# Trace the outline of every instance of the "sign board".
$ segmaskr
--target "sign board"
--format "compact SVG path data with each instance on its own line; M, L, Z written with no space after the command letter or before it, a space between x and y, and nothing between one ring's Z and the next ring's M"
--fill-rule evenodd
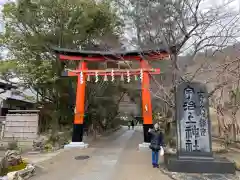
M179 158L194 158L198 157L207 158L212 158L212 154L211 131L211 125L209 115L209 108L208 93L205 85L196 82L192 83L188 83L184 82L177 87L176 98L176 109L178 144L178 152Z

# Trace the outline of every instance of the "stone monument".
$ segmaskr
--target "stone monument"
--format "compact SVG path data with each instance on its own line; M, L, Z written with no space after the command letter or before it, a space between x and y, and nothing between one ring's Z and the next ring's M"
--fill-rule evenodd
M230 162L225 159L214 158L212 153L211 130L211 125L209 113L209 108L208 93L205 85L196 82L192 83L184 82L177 87L176 96L176 111L177 133L177 155L168 157L166 162L168 170L176 172L203 173L235 173L235 168L234 163Z

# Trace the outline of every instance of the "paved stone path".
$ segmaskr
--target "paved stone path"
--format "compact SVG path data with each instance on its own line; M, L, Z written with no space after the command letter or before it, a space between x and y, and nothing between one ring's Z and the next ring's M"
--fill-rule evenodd
M191 173L193 174L187 173L182 173L170 172L163 168L159 169L174 180L240 180L239 175L239 174L234 175L228 174L203 174Z
M143 137L142 132L142 128L138 128L128 131L125 127L110 136L102 137L96 142L90 143L90 148L82 150L76 149L65 150L51 159L37 164L43 168L43 171L31 179L36 180L45 180L49 179L54 180L126 180L158 180L156 179L165 180L169 180L173 179L178 180L239 180L238 176L229 175L207 174L192 174L169 172L161 165L159 170L151 167L151 153L149 150L143 151L138 151L138 144L142 143ZM89 156L89 159L83 160L75 160L76 156Z
M51 159L38 164L43 168L43 171L31 179L36 180L44 180L48 179L55 180L67 180L65 179L74 180L131 180L135 179L142 180L154 180L159 179L164 180L168 180L172 179L157 169L152 168L151 163L151 156L150 151L138 151L138 144L142 142L143 138L142 132L132 130L128 131L125 127L123 129L115 133L109 137L104 137L99 140L99 142L94 143L87 149L82 150L76 149L66 150ZM84 160L75 160L75 156L80 156L82 155L86 155L91 158Z

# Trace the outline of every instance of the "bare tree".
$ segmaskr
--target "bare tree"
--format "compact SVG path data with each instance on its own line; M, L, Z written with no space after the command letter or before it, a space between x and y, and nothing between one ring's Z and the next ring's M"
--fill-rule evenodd
M129 22L128 29L126 31L128 35L128 42L136 48L140 49L145 48L153 48L157 49L161 47L167 48L170 53L170 58L171 66L168 72L169 73L171 84L169 87L162 85L161 81L153 77L153 81L156 87L152 89L153 96L157 97L167 103L170 107L174 107L174 93L177 84L183 81L192 81L198 74L199 69L194 73L190 75L186 75L182 70L179 56L188 54L188 62L194 61L198 53L208 50L207 56L211 56L220 51L230 44L237 43L239 35L239 13L229 7L230 5L237 1L233 0L216 5L209 6L209 2L201 0L147 0L135 1L131 0L127 1L117 0L114 3L120 7L119 13L125 18L125 22ZM223 82L211 90L210 95L214 94L216 90L226 85L226 82ZM211 54L209 53L209 49L211 49Z

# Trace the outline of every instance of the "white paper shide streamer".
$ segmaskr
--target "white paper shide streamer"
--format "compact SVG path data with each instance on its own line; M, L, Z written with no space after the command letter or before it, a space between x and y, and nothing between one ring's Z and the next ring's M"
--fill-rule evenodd
M98 73L96 70L95 75L95 82L96 84L99 80Z
M121 79L119 80L124 81L124 77L122 73L121 75Z
M80 75L80 84L83 84L83 72L81 70Z
M87 76L87 80L89 83L90 79L90 75Z
M138 76L136 75L134 75L135 79L136 82L138 80Z
M113 83L115 79L114 74L114 70L112 68L111 75L111 80Z
M128 70L127 72L127 81L129 84L130 80L130 74Z
M104 75L104 80L105 82L108 81L107 74Z
M143 70L141 68L140 73L140 78L142 82L143 80Z

